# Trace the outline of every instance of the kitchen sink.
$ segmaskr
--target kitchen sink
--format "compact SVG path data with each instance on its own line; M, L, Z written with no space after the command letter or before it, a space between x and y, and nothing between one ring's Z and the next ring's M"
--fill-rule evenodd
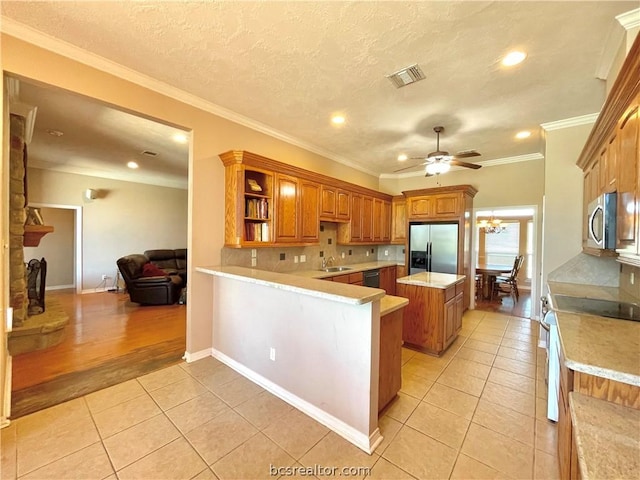
M343 271L352 270L352 268L348 267L340 266L336 266L334 267L329 267L321 269L321 271L326 272L339 272Z
M557 294L553 296L554 302L554 306L559 310L601 316L626 320L640 321L640 306L633 303L617 301L587 298Z

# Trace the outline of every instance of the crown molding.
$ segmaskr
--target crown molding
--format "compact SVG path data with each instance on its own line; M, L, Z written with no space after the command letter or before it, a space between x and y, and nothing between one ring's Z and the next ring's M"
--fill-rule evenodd
M522 162L540 160L544 159L543 155L539 153L533 153L510 157L505 157L486 161L479 163L483 168ZM398 179L424 176L424 170L417 170L419 171L396 174L381 174L379 179ZM454 166L448 171L457 171L468 170L467 168Z
M620 14L615 17L616 19L625 30L629 30L640 26L640 8L639 8Z
M598 117L599 113L594 113L585 115L573 117L561 120L539 124L546 131L550 131L573 127L582 125L591 124L595 123Z
M237 113L182 90L88 51L64 41L39 31L5 16L0 16L0 31L21 40L57 54L156 92L181 102L293 145L372 176L378 177L378 173L364 167L334 153L294 137L255 120Z

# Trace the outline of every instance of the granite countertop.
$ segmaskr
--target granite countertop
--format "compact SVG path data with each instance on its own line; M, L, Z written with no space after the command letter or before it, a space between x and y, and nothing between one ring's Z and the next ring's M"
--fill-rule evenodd
M640 470L640 411L632 408L623 406L575 392L569 393L570 409L576 444L581 476L584 480L595 479L636 479Z
M230 278L250 283L259 284L307 295L355 305L364 304L382 299L385 295L385 290L354 285L322 281L312 278L284 273L279 273L237 266L198 266L196 271L215 276ZM383 262L392 264L392 262Z
M335 276L371 270L391 266L397 266L399 262L393 261L374 261L355 264L333 265L334 266L347 267L349 270L337 272L325 272L319 269L311 270L305 270L288 272L289 274L302 277L320 279Z
M633 385L640 386L640 322L621 320L604 317L556 310L556 316L560 340L566 366L573 370ZM619 292L618 288L548 282L552 304L554 295L559 294L613 300L629 300L629 296Z
M380 316L382 317L406 306L410 302L407 298L389 295L385 295L380 302Z
M466 277L465 275L460 275L430 272L422 272L397 279L397 283L421 286L432 288L445 289L459 282L463 281Z

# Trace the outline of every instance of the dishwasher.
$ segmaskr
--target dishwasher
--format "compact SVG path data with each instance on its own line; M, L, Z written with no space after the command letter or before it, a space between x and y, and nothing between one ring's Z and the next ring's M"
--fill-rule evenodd
M380 269L374 270L363 271L363 285L367 287L379 288L380 284Z

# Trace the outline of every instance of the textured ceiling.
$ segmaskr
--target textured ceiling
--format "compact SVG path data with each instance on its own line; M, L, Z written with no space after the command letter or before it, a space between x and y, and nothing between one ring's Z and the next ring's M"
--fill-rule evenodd
M416 157L435 150L434 125L445 125L440 147L451 152L476 148L483 155L471 160L480 162L542 152L539 124L598 112L605 98L605 84L595 76L607 40L616 23L614 16L638 7L638 0L623 2L505 2L447 2L2 2L2 15L242 115L290 137L375 174L390 173L405 166L395 159L400 152ZM384 76L415 62L421 65L427 79L397 90ZM514 48L526 50L529 58L521 65L507 70L498 63L503 55ZM328 120L336 111L345 114L347 123L334 128ZM514 141L514 133L527 128L534 133L528 140Z

